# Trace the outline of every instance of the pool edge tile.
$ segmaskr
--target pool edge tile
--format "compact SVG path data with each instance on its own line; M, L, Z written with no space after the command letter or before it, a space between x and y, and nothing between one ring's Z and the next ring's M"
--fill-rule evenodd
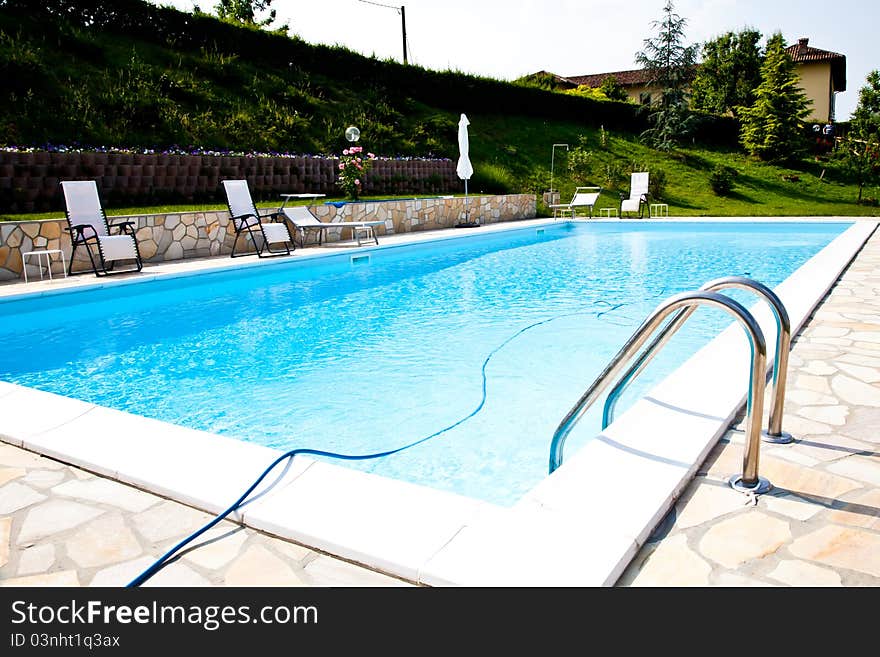
M423 565L419 572L419 582L427 586L560 587L589 587L610 586L615 582L636 552L638 545L629 537L613 532L602 532L600 536L575 513L549 511L545 509L533 508L516 510L506 509L494 514L483 514L467 525Z
M490 507L489 503L318 461L307 473L245 513L245 521L248 525L409 580L417 581L420 566L447 543L471 518ZM299 506L303 511L298 515L291 512Z

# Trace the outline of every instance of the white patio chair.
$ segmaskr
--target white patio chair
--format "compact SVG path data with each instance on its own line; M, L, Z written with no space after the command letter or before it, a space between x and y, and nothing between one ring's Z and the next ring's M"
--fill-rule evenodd
M648 205L648 200L649 172L635 172L631 174L630 194L628 199L621 194L620 215L622 218L624 212L638 212L639 218L643 217L643 208Z

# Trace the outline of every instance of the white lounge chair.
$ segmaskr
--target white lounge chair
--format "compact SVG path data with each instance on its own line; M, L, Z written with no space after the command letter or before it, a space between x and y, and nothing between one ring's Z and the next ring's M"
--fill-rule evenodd
M317 244L321 244L327 230L332 229L350 228L353 232L353 239L357 240L359 247L362 239L372 239L376 245L378 241L374 228L375 226L386 223L382 221L348 222L322 222L314 216L308 206L301 205L282 208L283 212L300 234L300 245L305 246L305 230L312 230L317 231Z
M282 208L282 210L286 217L294 226L296 230L300 235L300 246L305 247L306 231L314 231L316 234L316 241L318 245L322 244L326 230L340 226L337 224L322 222L314 216L307 206L300 205Z
M72 246L67 275L73 275L74 255L79 246L85 246L95 276L102 276L142 270L142 262L135 235L134 222L124 221L108 222L100 199L96 182L92 180L84 181L61 181L66 208L66 215ZM121 270L113 270L118 261L127 261L132 263L134 267Z
M622 218L624 212L638 212L639 218L642 218L644 206L648 206L648 200L649 172L633 172L631 176L630 194L628 199L621 194L620 215Z
M235 237L231 254L233 258L248 254L236 253L236 248L240 237L244 232L250 236L259 258L288 255L295 249L295 244L281 213L276 211L261 216L253 203L246 180L226 180L221 182L225 191ZM271 248L273 244L283 244L283 250Z
M565 216L565 213L570 213L572 218L576 217L578 208L588 208L589 212L589 217L592 218L592 210L602 191L602 187L577 187L571 201L566 204L554 204L550 206L554 211L554 217L558 216Z

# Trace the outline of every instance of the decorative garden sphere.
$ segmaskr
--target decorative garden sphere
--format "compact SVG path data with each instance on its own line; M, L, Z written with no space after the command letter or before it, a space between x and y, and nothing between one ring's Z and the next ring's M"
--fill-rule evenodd
M347 140L351 142L355 142L359 140L360 134L360 130L354 126L349 126L345 131L345 136Z

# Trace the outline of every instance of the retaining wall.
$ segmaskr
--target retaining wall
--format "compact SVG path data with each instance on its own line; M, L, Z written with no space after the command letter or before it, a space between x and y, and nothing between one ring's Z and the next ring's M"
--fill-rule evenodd
M0 152L0 212L12 213L62 211L64 207L59 181L64 180L96 179L102 197L108 206L155 205L186 202L225 202L219 182L226 179L247 179L253 196L258 200L277 198L280 193L321 193L340 196L341 190L336 184L339 159L301 156L293 157L268 157L104 153ZM455 162L450 160L386 160L378 159L364 178L364 195L400 194L425 195L459 192L463 183L456 175Z
M344 223L352 221L384 221L384 225L376 226L377 235L450 228L466 216L483 224L534 218L536 214L536 200L532 194L486 196L422 198L350 203L340 207L330 204L317 204L309 207L322 222L339 223L339 229L327 231L327 242L351 239L351 231L344 228ZM135 222L139 250L145 262L158 262L210 256L223 256L231 253L234 237L228 211L207 211L191 213L172 213L161 215L133 215L125 217L112 217L111 221L122 219ZM0 281L22 278L22 253L40 249L61 249L68 259L71 251L69 235L63 230L67 225L65 218L40 221L0 223ZM74 271L91 266L81 246L77 251ZM29 261L28 277L39 277L40 270L35 257ZM241 236L238 251L246 252L250 245L248 237ZM53 273L61 274L61 262L52 263Z

